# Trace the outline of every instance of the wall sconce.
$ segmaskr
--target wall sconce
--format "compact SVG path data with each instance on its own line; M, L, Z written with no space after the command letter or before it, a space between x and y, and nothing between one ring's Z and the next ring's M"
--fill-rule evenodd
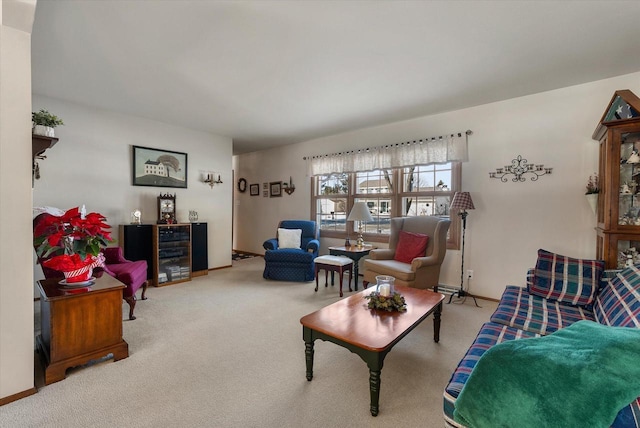
M291 195L295 190L295 186L292 182L292 179L290 175L290 178L289 183L285 182L282 183L283 190L289 195Z
M210 185L211 188L213 188L215 183L216 184L222 184L223 182L221 179L221 175L218 173L213 172L215 173L204 173L203 176L203 182Z
M490 178L497 178L504 182L508 181L507 177L513 174L512 182L522 182L526 181L526 175L531 173L530 177L531 181L537 181L540 176L552 173L552 168L545 168L544 165L538 164L540 165L528 164L527 160L522 158L519 154L517 158L513 159L511 165L507 165L502 168L497 168L495 172L490 172L489 174Z

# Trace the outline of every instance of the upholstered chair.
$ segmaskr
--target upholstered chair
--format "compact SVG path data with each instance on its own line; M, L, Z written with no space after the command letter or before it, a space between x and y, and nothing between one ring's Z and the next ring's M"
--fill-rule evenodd
M390 223L389 249L372 249L368 259L364 259L364 273L363 283L366 287L368 283L376 284L376 275L389 275L395 277L395 285L406 286L425 289L430 288L438 284L440 268L445 256L447 240L447 234L450 224L450 220L432 216L391 218ZM424 238L421 234L428 236L426 246L420 251L415 248L423 248L419 244L424 244ZM421 254L413 254L418 250ZM401 236L402 232L406 232Z
M314 260L318 255L320 244L318 240L318 231L315 221L299 220L284 220L279 223L277 237L264 241L263 246L266 251L264 257L265 261L264 278L275 280L304 282L313 281L315 277L314 268Z
M145 294L148 286L147 275L147 263L145 260L131 261L124 258L122 247L108 247L101 250L105 257L105 262L104 271L127 286L123 291L123 299L129 304L129 320L135 320L134 311L137 299L136 292L142 287L141 300L146 300Z

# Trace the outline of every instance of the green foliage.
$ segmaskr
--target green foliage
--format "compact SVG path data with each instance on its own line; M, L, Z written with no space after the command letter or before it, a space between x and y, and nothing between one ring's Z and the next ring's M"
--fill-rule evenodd
M39 125L46 126L54 128L60 125L64 125L64 123L61 119L44 109L40 109L40 112L32 112L32 120L35 125Z
M394 292L392 296L386 297L382 296L377 292L372 292L372 293L364 297L369 300L368 305L368 309L376 309L383 310L389 312L396 311L400 312L404 312L407 310L406 303L404 298L401 294Z

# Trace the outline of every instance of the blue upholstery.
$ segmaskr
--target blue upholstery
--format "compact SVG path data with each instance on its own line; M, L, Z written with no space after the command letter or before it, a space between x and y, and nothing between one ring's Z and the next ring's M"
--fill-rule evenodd
M301 244L301 248L297 249L291 248L279 249L277 238L270 239L264 242L263 246L266 251L264 256L265 262L265 267L263 275L265 279L288 281L306 282L313 281L315 277L313 260L318 256L318 252L320 245L318 239L318 233L315 221L297 220L285 220L280 222L277 228L294 229L302 229Z

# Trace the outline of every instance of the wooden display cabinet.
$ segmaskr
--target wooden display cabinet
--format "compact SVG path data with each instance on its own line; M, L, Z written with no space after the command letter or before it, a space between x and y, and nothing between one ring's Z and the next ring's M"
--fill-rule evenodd
M605 269L623 268L627 263L640 263L640 99L628 89L615 92L592 137L600 143L599 156L599 169L600 189L597 213L597 258L605 261Z
M190 224L158 224L153 227L154 273L153 281L155 286L164 286L191 280L191 229Z

